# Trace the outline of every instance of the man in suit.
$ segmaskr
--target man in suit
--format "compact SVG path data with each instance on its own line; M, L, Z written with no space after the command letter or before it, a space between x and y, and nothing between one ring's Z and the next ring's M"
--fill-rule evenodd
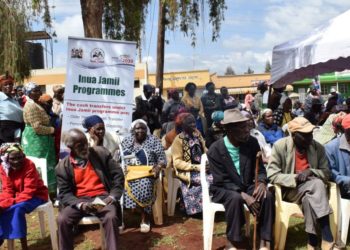
M208 158L210 166L210 170L213 176L213 183L211 186L212 198L213 202L222 203L225 208L225 213L227 225L226 233L228 241L228 245L226 249L232 250L245 248L241 232L241 227L245 224L244 209L244 203L248 206L250 210L253 214L258 216L259 223L260 245L259 249L267 250L271 248L272 234L272 230L274 219L274 198L267 188L267 180L266 171L260 158L259 158L257 182L256 186L254 182L255 180L256 155L261 149L256 139L250 136L250 131L247 123L248 118L244 117L238 109L229 109L224 112L224 120L221 122L225 127L227 134L224 138L217 141L211 146L208 152Z
M71 151L68 156L58 163L56 167L56 172L60 204L64 207L59 211L58 220L59 248L62 250L74 250L73 239L74 235L72 229L79 222L81 218L92 214L98 217L102 222L104 229L107 249L112 250L117 250L118 224L121 218L119 201L122 195L124 186L124 175L120 166L113 158L109 151L103 147L99 146L88 148L88 141L83 132L78 129L70 129L64 139L66 145ZM104 206L95 206L92 202L97 197L102 199L105 204Z

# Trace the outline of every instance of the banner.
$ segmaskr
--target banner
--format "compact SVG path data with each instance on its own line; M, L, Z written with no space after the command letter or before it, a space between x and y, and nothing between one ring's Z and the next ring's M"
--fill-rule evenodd
M132 42L109 40L69 37L68 42L67 72L65 88L65 92L63 113L62 134L72 128L78 128L83 130L82 122L85 117L92 115L99 115L104 121L106 130L112 133L128 131L132 120L135 63L136 49L136 43ZM61 146L61 151L65 148Z

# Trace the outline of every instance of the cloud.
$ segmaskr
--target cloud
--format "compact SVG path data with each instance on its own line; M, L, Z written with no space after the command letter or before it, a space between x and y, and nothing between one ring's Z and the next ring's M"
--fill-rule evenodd
M250 38L246 37L243 37L239 35L234 35L229 38L225 39L224 39L222 43L224 48L241 51L251 49L255 44L254 40Z
M70 16L78 14L82 14L81 13L80 1L64 0L50 0L48 5L52 6L50 10L52 18L54 16L58 19L59 19L63 16ZM53 5L54 6L56 7L53 8Z
M62 22L54 22L53 26L55 31L56 31L58 43L59 42L67 43L68 36L75 36L82 37L84 36L84 32L82 18L80 14L77 14L73 16L69 16L63 19Z

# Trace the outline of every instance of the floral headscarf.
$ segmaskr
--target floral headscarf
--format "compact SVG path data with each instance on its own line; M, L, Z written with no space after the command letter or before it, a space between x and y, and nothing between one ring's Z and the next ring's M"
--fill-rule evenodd
M5 143L0 146L0 153L1 165L3 169L7 176L9 172L10 166L8 159L9 154L12 152L23 152L23 150L20 144L18 143Z

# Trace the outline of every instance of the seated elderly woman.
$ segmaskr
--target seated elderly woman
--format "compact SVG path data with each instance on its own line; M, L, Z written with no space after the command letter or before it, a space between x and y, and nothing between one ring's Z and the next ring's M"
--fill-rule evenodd
M47 202L48 198L48 189L44 185L34 164L30 160L26 158L20 145L16 143L7 143L1 145L0 150L1 159L0 172L2 187L2 191L0 194L0 245L3 243L4 239L21 239L22 249L27 249L27 243L26 238L27 232L25 214L30 212L43 203Z
M127 181L125 186L126 191L124 195L124 207L127 208L136 209L141 211L141 220L140 229L142 233L146 233L150 231L150 220L149 216L151 213L151 209L156 197L155 190L155 177L157 177L161 169L166 166L166 158L163 147L160 140L156 137L150 134L149 129L145 121L139 118L132 123L132 134L124 138L121 144L124 151L125 161L126 166L133 166L144 165L153 166L151 171L152 175ZM127 169L127 176L129 173Z
M116 135L114 135L105 130L105 125L103 120L100 116L94 115L85 118L82 125L86 130L86 136L90 147L97 146L102 146L109 150L114 158L117 159L119 158L118 149L119 148Z
M202 190L200 180L200 167L201 157L207 150L205 146L205 142L199 131L196 128L196 121L193 115L187 112L182 123L182 131L175 139L172 145L173 164L176 176L182 181L181 186L182 196L187 215L193 215L202 212ZM207 181L212 182L212 177L209 173Z
M274 120L273 113L271 109L265 109L262 113L262 120L258 125L258 129L264 136L266 140L266 142L272 145L278 140L284 137L282 129L278 126L279 125L274 124Z
M55 128L50 123L50 117L42 106L39 100L42 94L40 87L34 83L29 83L26 87L26 91L29 98L26 103L23 112L25 127L22 138L22 144L24 152L27 156L31 156L39 158L45 158L47 162L48 186L50 194L56 194L56 186L55 167L57 162L54 141Z

